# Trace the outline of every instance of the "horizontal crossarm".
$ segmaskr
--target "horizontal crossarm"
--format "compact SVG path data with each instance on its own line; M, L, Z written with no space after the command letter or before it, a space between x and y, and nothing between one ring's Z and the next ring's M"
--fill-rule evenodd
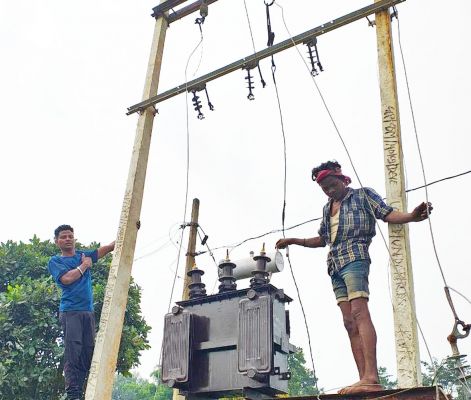
M259 60L263 59L299 44L309 42L313 38L321 35L368 16L384 10L397 4L404 2L406 0L382 0L375 3L350 13L337 19L330 21L310 30L291 38L255 53L200 77L143 101L128 108L127 115L142 111L151 106L187 91L196 90L204 86L208 82L240 69L243 69L257 64Z

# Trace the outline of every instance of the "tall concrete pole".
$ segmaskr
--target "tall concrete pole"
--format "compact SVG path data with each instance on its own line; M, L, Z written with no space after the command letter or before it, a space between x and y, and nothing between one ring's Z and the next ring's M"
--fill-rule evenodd
M119 228L112 262L109 274L91 368L86 391L86 400L107 400L111 399L112 390L128 294L132 266L142 203L149 150L155 113L153 107L149 107L140 114L137 127L134 145L120 219ZM144 100L156 94L158 86L167 25L165 18L158 18L156 22L143 95Z
M191 281L190 277L187 274L192 268L195 262L195 258L194 254L196 249L196 244L198 224L199 210L199 199L195 198L194 200L193 198L190 230L188 242L188 248L186 258L186 266L184 276L184 284L182 300L189 300L189 290L188 286Z
M184 273L183 292L182 296L182 300L189 300L189 290L188 286L192 279L186 273L191 270L195 262L195 258L194 254L196 249L196 244L198 224L199 212L199 206L200 204L199 199L195 198L193 199L192 208L190 230L186 258L186 265ZM174 400L184 400L187 398L183 395L181 395L179 389L173 389L172 398Z
M420 360L418 342L412 267L410 253L409 233L407 225L389 224L389 249L390 253L393 299L398 386L403 388L421 385ZM399 211L407 211L407 204L405 194L405 185L398 100L391 31L391 20L389 10L376 13L376 25L381 101L383 141L387 198L389 204Z

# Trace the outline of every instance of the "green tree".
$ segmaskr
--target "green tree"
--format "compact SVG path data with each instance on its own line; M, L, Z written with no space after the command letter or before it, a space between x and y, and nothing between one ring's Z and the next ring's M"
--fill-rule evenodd
M55 244L48 241L42 241L35 236L28 243L8 241L0 244L0 399L28 400L39 399L55 400L60 398L64 386L62 372L63 339L58 319L58 309L60 298L60 291L54 283L47 269L48 258L58 252ZM148 347L147 335L150 329L140 313L140 289L133 281L130 286L124 326L118 359L117 370L123 374L128 374L131 368L138 365L140 352ZM96 317L99 321L111 256L106 256L93 266L93 285ZM86 248L99 247L96 242ZM77 248L84 248L78 244Z
M302 348L297 348L295 353L290 354L288 357L288 367L291 373L291 378L288 383L289 396L298 396L319 394L319 392L316 388L317 378L312 370L305 366L306 362Z
M458 360L454 358L447 358L440 363L434 359L432 364L422 361L421 363L423 367L422 374L424 386L433 386L437 385L442 387L445 392L450 395L456 400L466 400L470 398L471 394L471 383L469 379L465 382L460 381L460 376L465 375L469 375L469 367L459 367Z
M173 391L165 385L159 382L160 371L158 369L151 374L151 380L149 381L133 375L125 377L119 374L116 375L112 396L112 400L172 400Z
M387 371L386 367L379 367L378 370L379 382L384 388L388 390L391 389L396 389L397 387L397 380L393 380L391 375Z

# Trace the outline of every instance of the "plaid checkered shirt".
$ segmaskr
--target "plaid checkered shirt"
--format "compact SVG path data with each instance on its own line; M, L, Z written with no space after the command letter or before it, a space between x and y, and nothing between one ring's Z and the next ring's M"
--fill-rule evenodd
M330 247L327 259L328 271L330 275L335 271L339 270L349 263L358 260L366 260L371 261L369 256L368 249L372 239L376 235L375 226L375 218L383 220L394 209L385 203L375 190L370 188L354 189L348 187L348 192L342 200L340 206L339 222L337 234L333 243L331 242L330 214L332 199L323 207L323 218L318 233Z

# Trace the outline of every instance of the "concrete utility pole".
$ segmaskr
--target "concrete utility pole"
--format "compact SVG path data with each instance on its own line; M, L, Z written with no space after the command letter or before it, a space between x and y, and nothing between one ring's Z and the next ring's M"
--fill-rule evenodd
M194 254L196 249L196 244L198 224L199 212L199 207L200 203L198 198L193 199L190 229L186 258L186 265L184 273L183 291L182 296L182 300L189 300L189 290L188 286L191 281L191 279L187 274L192 268L195 262L195 258ZM173 389L173 400L185 400L185 396L180 394L179 389Z
M118 233L113 259L109 274L100 322L86 393L86 400L107 400L111 399L112 390L125 312L138 229L144 188L148 157L155 111L153 107L149 107L140 114L138 122L126 189L123 202ZM157 93L166 31L168 25L164 17L160 17L156 21L144 90L143 99L147 99Z
M402 388L412 387L421 385L420 360L418 342L412 267L410 256L410 248L408 226L404 225L389 224L389 248L391 259L391 270L393 290L393 300L396 348L398 386ZM385 10L376 14L376 25L381 101L384 156L387 200L389 204L399 211L407 211L407 203L405 195L405 185L398 100L392 43L391 26L391 19L389 10Z
M194 254L196 249L197 231L198 227L199 207L199 199L193 199L192 208L191 221L187 252L186 261L186 266L184 274L184 284L183 291L182 300L189 300L189 291L188 286L191 281L191 278L187 274L192 268L195 262L195 258Z

